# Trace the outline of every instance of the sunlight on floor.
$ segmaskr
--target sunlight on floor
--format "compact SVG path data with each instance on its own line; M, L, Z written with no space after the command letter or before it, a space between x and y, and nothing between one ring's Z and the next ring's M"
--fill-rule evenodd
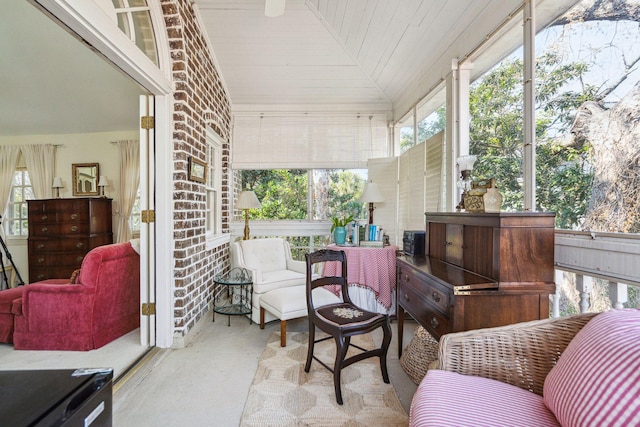
M139 328L98 349L87 351L55 351L33 350L14 350L13 345L0 343L0 369L5 370L59 369L96 367L100 368L105 367L114 369L114 379L123 374L129 366L145 353L148 349L139 344L140 336Z

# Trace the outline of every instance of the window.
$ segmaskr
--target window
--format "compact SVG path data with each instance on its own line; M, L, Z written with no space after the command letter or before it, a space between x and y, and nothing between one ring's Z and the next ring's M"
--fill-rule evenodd
M4 221L6 236L28 236L28 211L27 200L35 199L28 171L24 168L19 168L14 174L9 201L7 208L7 215Z
M241 188L248 188L254 190L263 207L258 210L250 210L250 219L278 220L328 220L334 216L347 216L352 215L356 218L366 219L367 213L362 203L356 201L362 192L367 178L367 171L359 169L314 169L310 170L300 169L281 169L277 170L241 170ZM236 220L242 220L238 210Z
M154 64L158 65L158 58L150 10L146 0L112 0L116 14L118 26L122 32L126 34L136 45Z
M134 237L138 237L140 235L141 221L141 195L140 188L138 188L136 195L129 222Z
M214 247L213 238L222 234L222 196L221 192L222 184L222 139L216 134L208 130L207 133L207 158L206 189L206 212L205 223L207 238L207 242L210 247Z
M446 87L442 84L420 102L403 118L396 125L399 129L400 154L419 144L423 143L433 136L446 129L446 106L445 102L446 92ZM417 137L417 140L413 140Z

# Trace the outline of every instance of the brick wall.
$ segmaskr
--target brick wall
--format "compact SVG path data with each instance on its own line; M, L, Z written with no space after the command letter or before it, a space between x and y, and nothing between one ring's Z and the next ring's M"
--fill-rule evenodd
M223 152L223 181L222 185L223 213L223 231L227 233L229 224L229 194L231 177L229 167L229 143L231 124L230 103L198 24L188 0L161 0L169 41L174 92L173 137L174 186L173 190L174 210L174 276L175 280L174 301L174 336L184 336L207 311L213 292L213 276L229 268L228 244L209 252L205 248L205 185L187 180L187 168L189 156L206 161L206 126L210 127L224 139Z

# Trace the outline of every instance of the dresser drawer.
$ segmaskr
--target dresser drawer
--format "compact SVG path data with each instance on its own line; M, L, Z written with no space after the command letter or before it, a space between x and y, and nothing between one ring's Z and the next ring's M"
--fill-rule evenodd
M32 283L48 279L70 279L72 272L80 267L74 266L61 266L41 268L35 267L30 266L29 271L29 283Z
M86 199L48 199L46 200L36 200L32 201L28 204L29 208L29 216L34 215L33 219L45 217L45 220L50 220L56 217L60 220L71 220L81 218L87 218L89 215L89 204Z
M83 259L87 252L63 252L61 253L44 253L33 256L30 260L30 267L32 264L34 268L41 267L71 266L75 268L81 265Z
M72 222L70 223L61 222L57 223L42 223L40 224L36 223L29 225L29 236L36 237L60 236L62 235L66 236L73 235L86 235L89 231L89 222Z
M435 283L432 279L425 275L417 273L415 270L407 267L398 267L398 286L399 292L405 289L411 289L415 294L420 295L424 299L430 303L439 311L443 314L447 315L449 311L450 299L450 293L445 289Z
M55 252L60 252L64 251L67 252L71 251L76 252L87 252L90 248L88 238L60 238L58 239L33 239L29 241L29 248L30 254L48 253Z
M422 295L415 292L415 290L409 287L399 287L398 303L420 324L428 330L434 337L438 338L442 335L451 332L451 323L449 317L435 309L433 305L425 299Z

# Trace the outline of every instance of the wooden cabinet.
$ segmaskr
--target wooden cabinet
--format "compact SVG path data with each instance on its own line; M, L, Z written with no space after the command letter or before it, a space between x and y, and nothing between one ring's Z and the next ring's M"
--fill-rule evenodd
M112 200L107 198L73 198L69 199L28 200L28 225L29 283L52 278L69 278L74 270L79 268L86 253L97 246L113 243L112 224Z
M554 274L554 213L426 213L426 257L399 257L397 264L399 354L401 353L404 314L405 310L436 338L446 333L488 327L492 327L549 317L549 295L555 293Z

